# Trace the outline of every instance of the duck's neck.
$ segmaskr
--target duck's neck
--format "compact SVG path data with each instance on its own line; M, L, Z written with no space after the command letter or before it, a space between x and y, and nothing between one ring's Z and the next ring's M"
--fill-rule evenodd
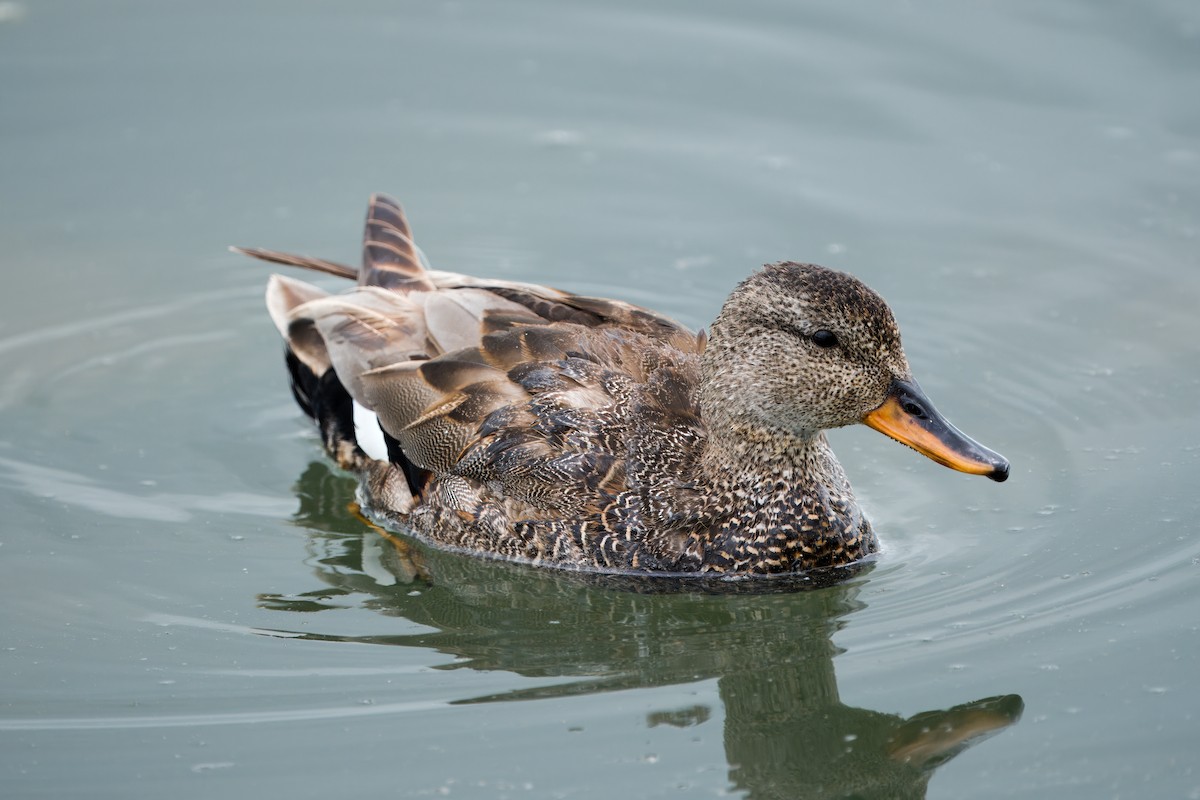
M700 472L709 484L749 489L780 481L795 490L823 488L848 495L849 487L846 477L823 432L799 434L769 428L750 422L726 420L720 426L709 426L708 435L700 460ZM750 501L762 495L751 492Z
M715 571L788 572L852 562L876 550L876 539L858 506L844 472L822 432L800 435L743 421L727 419L719 426L709 426L709 437L699 463L699 476L720 506L717 524L707 533L705 567Z

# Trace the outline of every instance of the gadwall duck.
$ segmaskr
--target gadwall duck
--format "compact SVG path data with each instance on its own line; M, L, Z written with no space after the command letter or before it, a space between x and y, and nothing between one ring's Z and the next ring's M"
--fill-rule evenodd
M255 257L357 280L357 287L335 296L308 283L275 274L267 286L267 310L285 340L294 398L320 428L324 445L340 467L360 474L365 507L438 546L547 566L615 572L777 574L850 564L876 551L879 543L822 431L862 422L950 468L1003 481L1008 476L1008 461L962 434L940 415L913 379L891 310L875 292L850 275L807 263L768 264L736 286L706 336L655 312L616 300L581 296L535 284L478 278L426 268L399 203L379 194L370 201L362 268L261 249L238 249Z

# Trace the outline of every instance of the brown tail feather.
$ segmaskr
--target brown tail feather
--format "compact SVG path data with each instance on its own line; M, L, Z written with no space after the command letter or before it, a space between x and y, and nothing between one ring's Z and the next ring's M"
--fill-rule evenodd
M309 257L258 248L246 248L231 246L230 250L269 262L304 268L354 280L359 277L359 271L352 267L335 262Z
M428 290L434 288L422 264L403 210L399 203L387 195L373 194L370 200L364 237L363 252L363 269L359 275L359 284L407 291L416 290Z

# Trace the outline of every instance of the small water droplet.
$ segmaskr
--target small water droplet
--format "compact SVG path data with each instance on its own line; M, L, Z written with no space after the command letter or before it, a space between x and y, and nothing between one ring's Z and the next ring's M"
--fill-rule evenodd
M714 257L710 255L693 255L689 256L682 256L674 260L673 265L675 269L682 271L707 266L715 261Z
M534 139L537 144L556 147L567 147L579 144L583 139L581 132L565 129L551 129L542 131L535 135Z
M234 762L210 762L206 763L199 763L191 765L191 771L197 773L201 773L221 769L231 768L235 765Z

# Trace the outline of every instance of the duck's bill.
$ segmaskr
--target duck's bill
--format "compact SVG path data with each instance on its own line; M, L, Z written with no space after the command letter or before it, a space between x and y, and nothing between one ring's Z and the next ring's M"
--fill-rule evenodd
M892 385L887 398L881 406L865 416L863 422L878 431L912 448L938 463L962 472L986 476L998 482L1006 480L1009 473L1009 463L1003 456L979 444L961 432L940 414L915 382L895 380Z

